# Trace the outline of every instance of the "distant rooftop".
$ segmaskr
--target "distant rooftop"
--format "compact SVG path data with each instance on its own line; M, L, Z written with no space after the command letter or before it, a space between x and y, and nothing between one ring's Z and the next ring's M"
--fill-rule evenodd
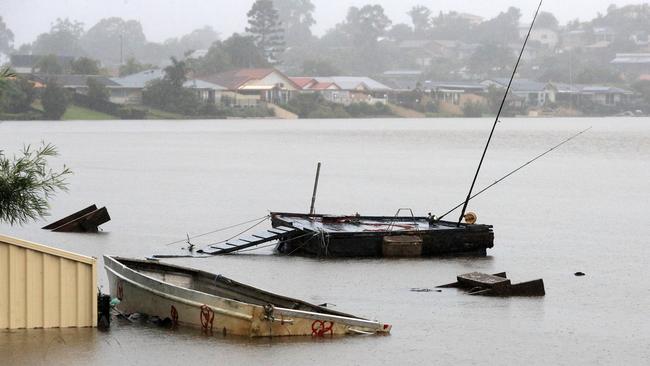
M119 85L107 77L96 75L82 75L60 74L34 74L33 77L35 80L46 84L48 81L53 81L65 88L72 88L87 87L88 79L92 79L107 87L114 87Z
M387 91L393 89L375 80L368 77L340 76L333 77L314 77L320 83L334 83L344 90L353 90L361 88L365 88L372 91Z
M162 79L165 75L164 71L160 69L150 69L134 74L118 78L113 78L110 80L123 87L141 89L146 87L149 82ZM206 81L195 79L190 79L183 84L185 88L207 89L220 90L225 90L226 88L220 85Z
M619 53L621 54L616 54L616 58L610 62L613 64L650 64L650 53Z

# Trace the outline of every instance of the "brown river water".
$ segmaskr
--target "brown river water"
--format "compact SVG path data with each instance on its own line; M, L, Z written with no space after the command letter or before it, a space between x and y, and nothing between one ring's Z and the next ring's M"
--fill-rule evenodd
M272 247L238 255L201 259L178 259L171 262L207 270L265 289L313 302L334 304L337 310L393 324L391 336L360 336L330 339L249 339L206 336L195 330L172 331L151 325L115 321L109 332L88 329L0 331L0 365L372 365L377 364L646 365L650 364L650 192L650 118L579 119L507 119L499 124L477 186L483 187L581 129L593 126L592 130L482 195L470 204L480 222L495 225L495 245L486 258L324 260L273 256ZM316 208L321 213L393 215L398 208L411 208L419 215L445 212L465 197L492 123L489 119L381 120L296 121L252 120L230 121L0 122L0 148L11 155L24 144L55 143L62 155L51 163L71 166L70 190L52 200L52 219L61 217L94 203L107 206L112 218L98 235L54 233L39 229L46 221L15 227L0 225L1 233L101 258L104 253L139 258L177 247L165 243L259 217L273 211L308 211L316 163L323 162ZM453 290L419 293L412 288L430 288L453 281L458 274L475 271L506 272L516 282L544 278L547 294L544 298L474 298ZM194 240L197 245L226 238L225 232ZM106 275L100 259L99 279L106 292ZM586 272L586 277L574 277L576 271Z

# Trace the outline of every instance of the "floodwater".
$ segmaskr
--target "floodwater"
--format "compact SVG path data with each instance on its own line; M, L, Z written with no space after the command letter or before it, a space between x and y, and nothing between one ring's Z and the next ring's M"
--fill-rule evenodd
M0 365L158 365L259 364L263 365L486 364L568 365L585 364L650 365L650 285L647 278L650 261L650 119L607 118L603 119L506 119L499 125L477 186L486 185L581 129L593 126L592 130L482 195L469 206L481 222L495 225L496 242L488 257L409 260L326 260L272 256L272 247L235 256L170 261L222 274L258 287L314 302L335 304L336 309L393 324L392 335L327 339L257 339L207 337L194 330L171 331L153 326L115 321L109 333L90 329L0 331ZM53 165L68 164L74 171L68 193L59 194L52 202L52 219L61 217L93 203L107 206L112 218L98 235L52 233L39 229L45 221L18 227L0 226L2 233L97 257L107 253L138 258L182 247L165 243L259 217L273 210L305 212L309 207L316 162L324 162L316 205L318 213L394 214L398 208L412 208L417 214L442 213L465 197L492 122L486 119L386 120L282 121L10 122L0 122L0 149L12 154L24 144L53 143L61 150ZM429 288L454 281L456 275L472 271L507 272L515 282L544 278L548 295L543 298L489 298L468 296L453 290L423 293L410 291L414 288ZM194 240L198 245L223 239L225 232ZM106 274L100 266L100 285L106 287ZM586 277L574 277L576 271L586 272Z

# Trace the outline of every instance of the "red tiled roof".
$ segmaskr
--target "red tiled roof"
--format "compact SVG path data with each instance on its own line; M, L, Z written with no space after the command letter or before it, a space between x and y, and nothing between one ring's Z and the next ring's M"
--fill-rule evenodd
M277 70L272 68L260 68L256 69L239 69L228 71L214 75L203 77L202 80L223 86L230 90L235 90L239 88L244 84L251 80L259 80L264 78L273 72L277 72L288 79L295 87L300 88L295 82Z
M320 82L311 86L310 89L317 90L325 90L333 86L336 86L337 89L341 89L339 86L332 82Z
M291 81L292 81L298 86L302 89L303 89L310 84L316 80L310 77L290 77Z

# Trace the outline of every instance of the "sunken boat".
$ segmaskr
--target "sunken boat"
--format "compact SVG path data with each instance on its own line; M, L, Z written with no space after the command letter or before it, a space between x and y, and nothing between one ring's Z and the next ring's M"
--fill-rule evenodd
M118 310L123 313L138 313L161 319L175 327L179 325L201 329L204 333L255 337L302 336L322 337L326 336L388 334L391 329L390 325L339 312L303 301L279 295L237 282L226 277L189 268L161 263L157 261L146 261L108 256L103 257L109 280L111 297L119 299Z

